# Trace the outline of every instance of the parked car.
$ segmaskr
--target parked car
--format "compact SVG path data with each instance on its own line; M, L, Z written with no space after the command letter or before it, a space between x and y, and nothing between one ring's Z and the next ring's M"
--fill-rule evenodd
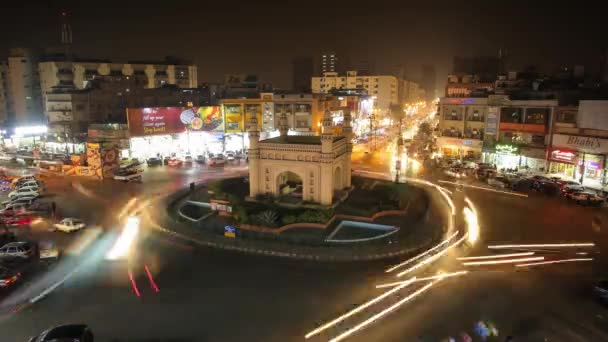
M52 241L41 241L39 244L39 258L42 260L55 260L59 258L59 250L55 243Z
M231 152L228 152L226 155L226 159L227 161L231 161L235 160L235 154Z
M210 158L209 165L212 166L224 166L226 161L223 157L215 157L211 159Z
M593 291L594 293L597 297L601 301L608 304L608 280L600 280L594 287Z
M56 230L68 233L82 229L86 227L86 225L82 220L74 218L64 218L64 219L54 225L55 230Z
M82 342L94 342L94 337L92 332L87 325L81 324L72 324L68 325L57 326L46 330L37 336L30 338L28 342L52 342L59 341Z
M487 179L488 184L494 187L501 188L501 189L510 188L510 183L508 179L504 177L498 176L499 177L489 178Z
M577 186L582 187L579 182L568 180L559 180L561 181L557 181L557 183L561 188L568 187Z
M568 197L567 195L572 193L576 191L584 191L585 189L584 187L579 184L571 184L573 185L569 185L562 187L561 193L562 191L562 195Z
M173 167L182 166L183 163L182 160L181 160L177 158L171 158L168 163L169 166L175 166Z
M604 198L594 193L585 191L580 191L582 192L576 192L571 195L571 199L575 201L579 204L591 204L595 205L600 204L604 202Z
M446 169L444 172L447 176L455 178L462 178L466 177L466 172L465 174L464 170L457 168L448 168L450 169Z
M27 226L31 224L36 219L34 216L25 214L17 214L17 215L5 217L1 220L5 226L12 227Z
M160 166L163 164L162 160L156 157L151 157L153 158L149 158L146 160L147 166L151 167L152 166Z
M8 194L9 198L12 199L22 197L31 197L29 196L38 197L41 195L38 191L31 188L21 188L23 189L18 189L13 191Z
M195 163L201 164L205 164L206 160L205 156L203 155L197 155L195 161L197 162Z
M169 165L169 161L171 160L171 157L167 156L166 155L163 159L163 165Z
M184 159L184 164L187 165L191 166L193 163L193 158L190 156L186 156Z
M12 242L5 245L0 248L0 257L9 257L30 258L34 253L34 249L31 243L27 242Z
M15 271L9 268L0 265L0 288L8 287L18 281L21 277L21 273Z
M7 230L3 230L0 234L0 246L3 246L11 242L15 242L16 241L16 237L14 233Z

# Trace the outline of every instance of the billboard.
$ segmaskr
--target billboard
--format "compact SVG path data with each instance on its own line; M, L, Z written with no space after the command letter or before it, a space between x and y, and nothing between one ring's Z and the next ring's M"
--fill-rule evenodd
M187 130L194 131L200 131L215 132L224 130L224 123L220 108L219 106L208 106L204 107L165 107L143 108L131 108L127 109L129 132L131 137L172 134L177 133L182 133Z
M224 104L225 125L226 133L243 132L243 119L242 106L239 104Z

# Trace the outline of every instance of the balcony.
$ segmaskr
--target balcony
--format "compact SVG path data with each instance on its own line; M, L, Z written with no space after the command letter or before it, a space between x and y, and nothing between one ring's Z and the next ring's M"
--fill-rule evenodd
M463 117L464 116L460 115L459 115L448 114L444 115L444 120L453 121L462 121Z
M467 116L466 121L471 122L484 122L485 120L484 116L475 116L469 115L471 116Z
M442 132L442 136L446 137L461 138L463 137L463 133L461 131L453 129L447 129Z

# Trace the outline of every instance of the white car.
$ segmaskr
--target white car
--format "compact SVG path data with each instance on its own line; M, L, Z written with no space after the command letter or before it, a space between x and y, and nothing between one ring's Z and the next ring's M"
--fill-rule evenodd
M450 169L446 169L444 172L447 176L455 178L464 178L466 177L466 173L461 169L455 168L448 168Z
M73 218L66 218L55 224L54 225L55 230L63 231L64 232L68 233L82 229L86 227L85 223L81 220Z
M28 196L29 197L36 197L40 196L38 189L35 189L31 187L26 187L28 188L21 188L13 191L9 193L8 197L11 199Z
M15 257L28 258L34 254L34 249L32 245L28 242L12 242L3 246L0 250L0 257Z
M225 161L227 161L223 158L216 157L211 159L210 158L209 165L212 166L221 166L225 165Z
M231 161L235 160L235 154L230 152L228 154L227 152L226 159L226 160Z
M504 189L504 188L508 188L509 184L509 180L503 177L499 177L501 176L498 177L490 178L489 177L487 181L489 185L499 188Z

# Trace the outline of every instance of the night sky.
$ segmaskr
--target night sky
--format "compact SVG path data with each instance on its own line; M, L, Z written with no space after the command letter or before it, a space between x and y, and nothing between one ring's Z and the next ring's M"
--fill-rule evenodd
M60 10L66 7L71 14L74 41L73 50L78 56L110 58L116 61L158 59L170 54L198 63L199 82L222 80L226 73L257 73L262 80L283 88L291 86L291 60L298 55L317 55L324 49L348 53L351 61L371 60L379 73L397 73L401 65L411 79L418 77L422 63L436 64L438 79L442 83L450 68L453 55L496 55L500 47L506 48L508 55L507 64L513 69L532 64L539 66L541 71L552 71L561 65L584 64L588 70L598 70L603 53L608 45L603 11L599 5L585 5L585 1L567 2L570 6L554 1L438 1L400 1L398 5L380 1L370 1L364 6L358 1L151 1L26 1L0 4L0 56L4 57L9 47L57 47L60 39Z

